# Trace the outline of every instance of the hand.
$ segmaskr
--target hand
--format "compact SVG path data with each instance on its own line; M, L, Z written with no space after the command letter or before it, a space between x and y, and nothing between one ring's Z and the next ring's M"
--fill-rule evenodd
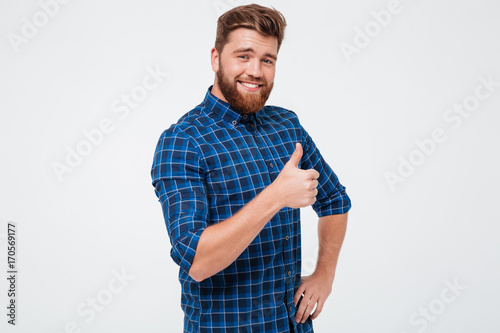
M303 170L299 169L298 165L303 154L303 150L301 144L297 142L296 149L278 176L272 184L276 191L276 197L278 200L282 200L282 207L299 208L306 207L313 204L316 201L317 189L319 173L315 169Z
M311 316L312 320L316 319L322 311L325 302L331 292L332 288L333 280L327 276L314 273L310 276L305 276L301 278L301 283L294 296L294 303L296 307L302 295L304 295L296 312L295 319L296 323L304 323L307 319L316 305L317 305L316 309Z

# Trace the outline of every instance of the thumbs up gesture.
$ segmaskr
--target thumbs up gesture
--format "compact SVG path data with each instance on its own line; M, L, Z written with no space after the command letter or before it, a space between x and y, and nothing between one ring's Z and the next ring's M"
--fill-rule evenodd
M315 169L302 170L298 167L303 154L303 150L301 144L297 142L296 149L276 179L271 185L275 191L277 200L281 200L281 207L299 208L311 205L316 201L317 189L319 173Z

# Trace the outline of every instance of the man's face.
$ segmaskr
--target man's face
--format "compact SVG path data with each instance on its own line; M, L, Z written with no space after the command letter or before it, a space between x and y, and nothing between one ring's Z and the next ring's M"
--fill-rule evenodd
M259 111L265 104L271 92L274 82L275 68L277 57L277 47L278 43L276 37L264 36L253 30L243 28L239 28L230 33L227 44L225 45L220 55L214 48L212 51L212 66L216 74L216 80L212 89L212 93L217 97L227 102L242 113L251 113Z

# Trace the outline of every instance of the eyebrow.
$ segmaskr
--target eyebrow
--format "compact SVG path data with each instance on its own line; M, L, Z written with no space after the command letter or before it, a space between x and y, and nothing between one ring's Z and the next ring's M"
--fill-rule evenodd
M241 47L243 48L239 48L233 51L233 53L244 53L246 52L255 54L255 50L252 48L247 48ZM265 56L274 59L275 61L277 60L277 56L275 54L267 53L266 52Z

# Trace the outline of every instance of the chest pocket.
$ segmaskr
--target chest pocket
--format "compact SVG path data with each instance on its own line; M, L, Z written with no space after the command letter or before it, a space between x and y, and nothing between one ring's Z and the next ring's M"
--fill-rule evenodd
M261 165L250 157L247 161L240 158L228 160L222 164L217 163L209 168L211 169L206 173L206 181L208 198L210 203L210 208L212 212L212 217L223 220L233 215L242 207L253 199L263 188L265 184L265 180L262 173L259 169Z
M240 182L240 178L245 178L245 172L244 168L240 165L237 166L231 163L226 164L228 165L216 167L208 172L207 181L209 193L213 195L227 195L239 192L241 186L239 186Z

